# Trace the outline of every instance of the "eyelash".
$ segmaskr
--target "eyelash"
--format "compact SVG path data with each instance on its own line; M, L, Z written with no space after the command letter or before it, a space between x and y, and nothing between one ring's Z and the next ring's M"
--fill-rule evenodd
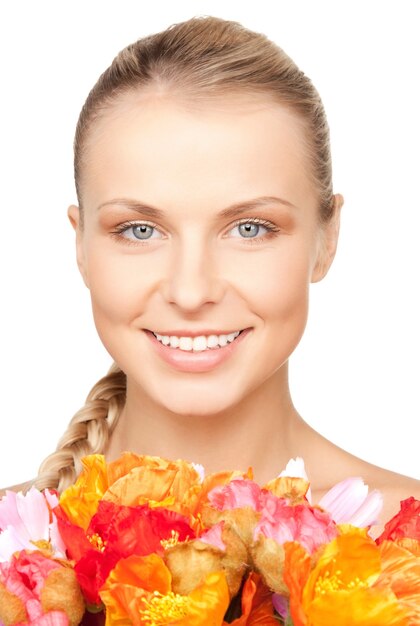
M260 218L243 218L233 223L229 230L242 224L246 224L250 223L260 225L267 229L268 233L262 236L251 238L242 237L248 244L259 243L265 239L268 239L276 236L276 233L280 232L281 229L271 222ZM117 226L110 234L119 241L122 241L128 245L139 245L148 244L151 239L141 240L140 239L134 240L123 237L123 233L133 227L142 225L157 229L159 228L155 223L143 221L127 221Z

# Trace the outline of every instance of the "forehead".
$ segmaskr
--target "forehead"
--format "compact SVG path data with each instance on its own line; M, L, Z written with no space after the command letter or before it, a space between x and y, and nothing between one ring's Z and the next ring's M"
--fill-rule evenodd
M236 97L218 98L206 103L195 104L153 94L143 95L130 94L119 100L90 129L86 146L82 177L84 204L96 206L114 197L132 197L167 206L178 201L225 204L250 196L279 194L298 206L308 203L315 195L309 172L308 151L303 123L291 110L267 99Z

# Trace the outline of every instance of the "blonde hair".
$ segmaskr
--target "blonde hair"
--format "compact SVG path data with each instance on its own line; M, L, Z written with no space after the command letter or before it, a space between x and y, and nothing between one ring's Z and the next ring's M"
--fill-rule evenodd
M237 22L210 16L198 16L183 22L172 25L162 32L144 37L124 48L101 75L89 94L79 116L74 141L74 172L76 191L83 226L83 170L90 138L89 130L109 112L122 97L146 89L163 91L187 103L206 104L227 94L269 98L288 108L301 120L307 152L310 174L318 194L319 222L324 225L333 217L335 203L332 188L332 171L328 122L320 96L311 81L296 65L284 51L262 34L248 30ZM81 468L80 461L84 455L104 452L125 400L126 378L115 363L108 374L95 385L88 396L85 406L76 413L54 452L41 464L35 484L38 488L56 488L60 491L72 483Z

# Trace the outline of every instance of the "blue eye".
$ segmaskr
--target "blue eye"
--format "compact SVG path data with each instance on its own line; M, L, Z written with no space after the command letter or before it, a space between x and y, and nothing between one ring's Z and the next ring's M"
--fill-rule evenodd
M238 230L242 237L247 238L253 238L260 234L260 229L265 227L260 224L251 222L245 222L237 225ZM268 230L265 228L266 232Z
M114 234L125 239L130 241L130 243L134 243L159 238L161 237L155 225L138 222L126 222L126 223L119 225L114 232Z
M280 229L274 224L266 220L258 218L244 219L239 221L234 225L230 232L233 232L236 228L239 233L239 238L235 234L233 238L238 238L247 239L251 242L260 242L266 238L274 236Z
M281 229L277 226L269 221L258 218L248 218L238 222L232 226L229 232L237 231L239 235L233 235L234 238L239 238L258 243L276 235ZM133 221L120 224L117 227L111 234L115 237L122 239L131 244L146 243L151 240L160 239L164 236L155 224L150 223Z
M151 226L144 224L139 224L134 226L133 227L132 225L131 230L135 238L142 240L151 238L154 228Z

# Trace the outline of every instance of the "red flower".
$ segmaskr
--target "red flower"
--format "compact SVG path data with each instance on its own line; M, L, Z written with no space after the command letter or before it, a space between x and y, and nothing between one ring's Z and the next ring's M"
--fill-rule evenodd
M103 553L95 550L90 550L81 560L77 562L74 568L81 590L87 602L92 605L100 605L101 602L98 591L105 582L110 572L121 558L117 553L108 551Z
M390 540L394 541L405 538L415 539L420 540L420 501L412 496L400 502L400 511L390 520L385 524L384 531L375 541L378 545L385 540Z
M120 559L133 555L143 556L153 553L164 555L164 541L175 538L181 542L196 536L185 517L175 512L161 508L151 509L147 504L134 507L122 506L106 501L100 501L96 513L92 518L86 531L70 522L62 510L57 514L60 533L67 548L67 556L76 561L75 570L80 586L88 603L98 605L102 604L98 592L110 573Z

